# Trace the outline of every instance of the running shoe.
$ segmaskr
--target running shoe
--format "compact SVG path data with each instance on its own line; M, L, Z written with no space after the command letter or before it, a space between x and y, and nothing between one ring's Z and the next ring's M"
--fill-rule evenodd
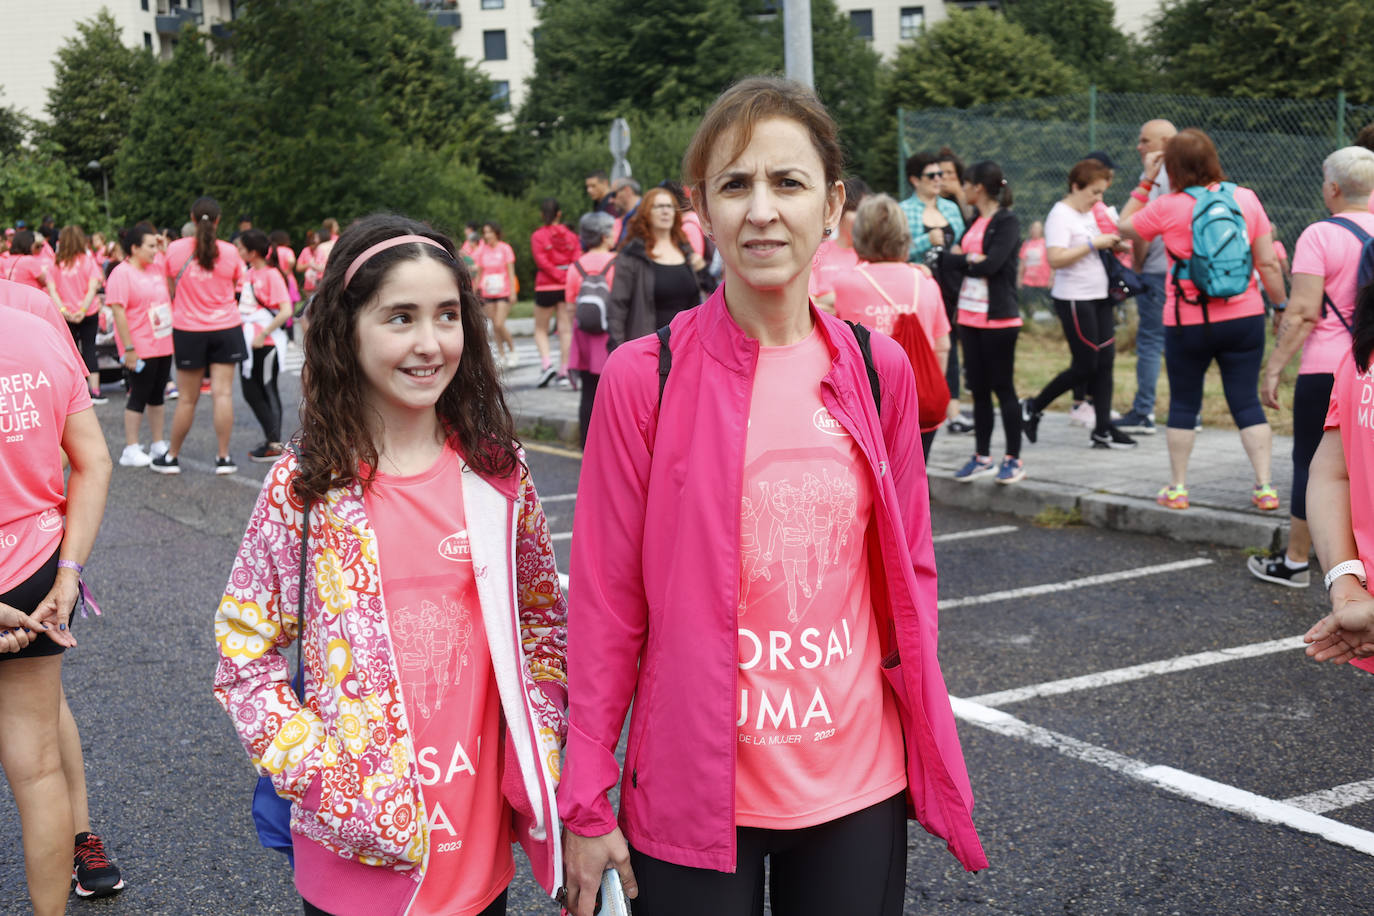
M91 389L90 394L91 400L93 405L104 405L108 403L108 398L104 397L99 389Z
M157 473L169 475L181 474L178 458L165 452L153 458L149 465L150 469Z
M1033 410L1034 398L1025 398L1020 401L1022 430L1028 440L1032 443L1036 443L1038 435L1038 426L1043 412Z
M1305 564L1299 568L1290 567L1286 560L1286 551L1266 557L1251 556L1247 560L1247 568L1257 578L1268 582L1293 588L1306 588L1310 585L1309 564Z
M124 888L125 884L116 865L110 860L100 837L92 832L83 832L75 835L73 879L75 893L81 898L103 897L115 894Z
M217 475L228 475L236 473L238 469L236 464L231 457L226 456L216 457L214 473Z
M169 381L164 392L164 399L167 400L177 399L179 396L179 391L175 383Z
M148 453L152 459L162 455L166 454L169 448L169 441L164 439L151 443Z
M517 368L520 363L520 358L517 352L513 348L505 356L503 361L504 367L510 369Z
M578 390L578 384L574 376L566 374L560 374L554 382L555 387L561 390Z
M1157 503L1170 509L1188 509L1190 504L1187 487L1179 486L1167 486L1160 489L1157 495Z
M544 388L557 377L557 369L551 365L544 368L541 372L536 387L540 388Z
M209 378L204 378L200 384L200 392L203 394L212 394L211 384Z
M1255 487L1252 491L1252 503L1259 509L1265 511L1271 511L1279 509L1279 496L1275 488L1269 482Z
M1137 442L1117 427L1113 426L1105 433L1092 432L1090 436L1091 448L1096 449L1129 449L1137 447Z
M954 479L963 482L969 482L978 477L996 473L997 469L990 457L982 457L974 454L965 465L955 472Z
M152 457L144 451L139 444L125 445L118 462L120 466L131 467L147 467L152 461Z
M952 434L967 434L974 432L974 425L966 419L962 414L950 420L945 424L945 429Z
M999 484L1009 485L1023 480L1026 475L1023 463L1020 459L1008 456L1003 459L997 473L995 481Z
M1147 414L1141 414L1132 409L1113 423L1114 427L1126 433L1131 433L1143 435L1153 435L1156 431L1156 426L1153 417Z
M1075 405L1069 413L1070 423L1092 428L1096 423L1096 414L1094 406L1086 401L1082 401Z
M264 443L248 452L250 460L257 463L271 463L276 461L283 453L283 448L280 443L272 443L264 442Z

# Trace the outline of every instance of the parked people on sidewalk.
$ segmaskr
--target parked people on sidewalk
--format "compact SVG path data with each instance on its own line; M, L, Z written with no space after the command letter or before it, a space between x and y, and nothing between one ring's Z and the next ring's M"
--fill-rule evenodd
M574 320L568 368L576 377L580 389L579 424L581 445L585 449L600 375L608 355L608 334L605 321L615 272L615 254L610 250L615 240L615 222L608 212L592 212L583 215L579 221L579 241L585 253L577 259L569 271L564 296L569 309L586 320Z
M835 314L835 285L838 279L850 273L860 262L861 258L854 245L853 234L857 211L860 205L871 193L864 180L854 177L844 179L846 193L843 213L834 237L823 239L813 262L808 292L815 304L824 311ZM902 251L900 260L906 261L906 251ZM899 212L905 222L905 215Z
M1137 313L1136 348L1136 389L1131 408L1114 424L1125 433L1153 435L1156 428L1154 415L1157 381L1164 350L1164 310L1169 262L1162 234L1148 241L1137 239L1132 248L1132 261L1146 289L1134 298ZM1150 182L1146 201L1153 201L1171 192L1170 178L1167 169L1147 163L1149 156L1161 157L1166 143L1178 132L1172 123L1163 119L1152 119L1141 126L1136 148L1142 160L1141 183Z
M999 164L986 159L967 169L963 189L966 198L979 214L955 246L939 255L939 270L961 278L956 317L959 338L963 350L968 384L974 404L975 453L955 474L955 479L965 483L982 476L994 475L998 483L1013 484L1027 475L1021 457L1021 408L1014 385L1015 348L1022 322L1016 292L1017 255L1021 242L1018 217L1012 210L1013 195ZM992 403L994 393L998 398L1006 443L1004 457L996 463L991 456L991 439L995 421Z
M1068 194L1053 206L1044 223L1049 266L1055 271L1051 297L1071 353L1071 365L1056 376L1035 396L1023 400L1021 417L1026 438L1035 443L1042 412L1059 397L1079 385L1091 395L1096 419L1089 439L1092 449L1119 449L1135 447L1136 442L1111 424L1115 338L1115 303L1108 295L1108 275L1103 261L1121 241L1119 235L1102 231L1092 212L1111 183L1111 169L1094 159L1083 159L1068 173Z
M1167 141L1163 153L1146 154L1146 175L1122 212L1121 227L1124 237L1149 241L1160 238L1167 248L1171 277L1166 290L1165 352L1170 391L1168 435L1171 480L1157 495L1159 503L1173 509L1188 509L1187 469L1196 434L1206 371L1214 360L1219 367L1226 399L1255 475L1252 503L1267 512L1278 508L1279 500L1271 478L1271 432L1258 396L1258 378L1265 345L1264 305L1253 273L1259 274L1277 307L1286 304L1287 294L1274 256L1268 216L1253 190L1226 183L1213 140L1200 130L1190 127ZM1182 263L1194 256L1193 221L1196 198L1210 191L1227 192L1242 214L1255 272L1246 271L1244 292L1229 298L1208 299L1183 272ZM1163 170L1179 189L1150 202L1148 192Z
M515 255L511 246L503 240L501 225L493 220L482 224L482 240L472 253L476 268L476 283L487 316L492 325L492 333L498 364L507 368L514 368L520 364L513 337L506 324L511 309L517 302L515 266Z
M483 310L451 240L419 223L389 214L361 219L345 232L321 284L305 350L303 427L299 443L273 466L256 503L215 620L219 660L214 689L254 764L291 801L295 881L307 914L450 913L502 915L515 866L510 843L524 844L538 880L551 891L562 871L554 790L566 721L565 610L547 524L518 444L487 341ZM292 667L282 653L299 638L304 701L291 688Z
M541 372L536 387L545 387L557 377L566 380L572 330L569 312L562 308L569 267L581 251L578 236L562 222L561 208L555 198L546 198L540 203L543 225L534 231L530 239L531 253L536 266L533 337L541 359ZM557 366L552 360L548 325L551 319L555 322L559 351Z
M1374 188L1374 152L1352 145L1332 153L1323 163L1322 199L1333 218L1317 221L1305 229L1295 245L1292 286L1287 308L1282 311L1275 346L1269 356L1261 382L1261 398L1266 407L1279 410L1278 390L1282 371L1300 349L1303 354L1293 393L1293 481L1290 503L1289 540L1286 549L1266 558L1249 557L1246 566L1261 580L1300 588L1309 585L1310 534L1308 529L1306 495L1309 465L1321 440L1336 366L1351 347L1360 263L1365 240L1374 236L1374 213L1369 212L1369 197Z
M972 798L936 650L936 577L911 365L897 343L877 333L870 340L880 408L860 344L850 326L808 305L808 272L824 230L837 226L843 204L842 155L834 122L810 89L777 78L750 78L728 88L708 111L684 154L683 173L726 264L724 284L701 307L677 315L665 333L624 344L607 361L581 476L571 575L576 609L569 634L571 721L559 801L567 830L567 907L574 916L591 916L604 868L615 866L642 916L756 912L766 890L777 913L895 916L903 911L908 810L944 839L967 869L986 867L970 814ZM841 631L853 646L823 659L807 645ZM624 779L615 749L633 701ZM607 794L621 781L620 827Z
M156 266L157 236L150 228L138 224L125 234L130 256L112 271L106 284L106 301L111 308L118 339L124 343L122 359L128 390L124 415L125 446L119 458L119 465L129 467L147 467L153 459L167 450L164 401L173 358L173 324L165 273ZM145 412L148 420L150 447L145 453L140 444L139 431Z
M180 474L180 450L192 426L204 376L208 366L213 405L213 422L218 448L214 471L218 476L238 471L229 451L233 422L233 377L236 366L248 357L236 295L244 277L244 265L233 245L216 238L221 209L214 199L202 196L191 207L191 219L196 225L195 237L179 239L168 246L165 268L172 296L172 323L178 397L168 451L152 459L150 468L160 474Z
M45 270L43 276L48 294L68 324L87 370L87 380L93 404L102 405L108 401L101 395L96 343L101 303L97 296L104 275L88 251L86 238L80 226L67 225L60 232L54 263Z
M282 405L278 387L278 376L287 341L283 328L292 313L288 290L276 260L278 250L261 230L249 229L240 236L240 242L246 251L248 268L245 278L245 289L251 289L251 295L240 299L244 337L249 349L249 356L242 368L241 380L244 397L263 431L265 442L247 452L251 461L259 463L273 463L282 453Z
M672 193L664 188L651 188L644 196L620 243L608 314L609 337L608 348L612 350L629 340L648 335L669 322L677 313L697 306L702 300L700 272L706 268L704 260L692 250L682 229L681 216Z

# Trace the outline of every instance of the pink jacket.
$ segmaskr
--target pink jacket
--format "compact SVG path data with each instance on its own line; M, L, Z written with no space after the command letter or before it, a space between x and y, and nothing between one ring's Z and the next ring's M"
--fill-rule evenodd
M733 872L736 865L734 795L737 702L737 608L740 562L740 504L747 423L759 346L728 316L722 286L702 305L671 321L673 362L658 425L658 340L652 336L627 343L612 354L601 377L590 438L582 467L572 553L569 648L569 732L558 805L566 827L579 835L600 836L617 825L607 794L621 774L613 753L633 697L619 823L633 847L651 856L681 865ZM909 811L971 871L988 865L971 818L972 796L947 691L937 660L936 574L913 375L905 353L889 338L874 334L872 350L881 381L882 411L879 419L858 345L844 322L811 309L834 357L821 397L867 455L874 487L873 525L879 549L871 555L872 591L885 658L897 653L908 663L885 668L897 696L907 752Z

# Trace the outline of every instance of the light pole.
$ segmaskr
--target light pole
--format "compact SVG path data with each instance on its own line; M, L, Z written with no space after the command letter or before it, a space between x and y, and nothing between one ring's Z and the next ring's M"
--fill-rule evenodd
M786 76L814 89L814 81L810 0L784 0L784 58Z
M99 171L102 179L105 211L107 225L111 222L107 174L102 163L98 160L91 160L87 165L87 169L91 171Z

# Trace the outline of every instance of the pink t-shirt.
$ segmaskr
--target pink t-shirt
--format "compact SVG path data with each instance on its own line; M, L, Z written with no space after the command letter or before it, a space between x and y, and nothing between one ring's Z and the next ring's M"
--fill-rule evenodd
M102 272L92 256L83 252L66 265L59 265L55 263L48 268L47 277L52 280L62 303L70 313L75 314L75 310L85 298L92 278L98 282L102 277ZM100 308L99 296L93 296L85 311L86 316L96 314Z
M582 330L574 320L572 339L567 368L600 375L608 356L607 345L609 333L590 333ZM612 252L590 252L579 257L576 262L590 275L604 270L608 290L612 287L615 270L613 263L606 269L607 264L614 261L616 255ZM565 302L575 303L582 287L582 277L575 267L569 267L565 289Z
M1324 307L1316 324L1304 342L1299 374L1332 373L1342 355L1351 349L1352 339L1346 325L1353 328L1358 268L1362 245L1355 235L1340 225L1322 220L1309 225L1297 240L1291 269L1294 274L1306 274L1322 278L1324 291L1341 316ZM1340 213L1370 234L1374 236L1374 212Z
M388 627L413 741L429 829L429 862L410 914L455 916L479 913L506 888L514 874L510 812L500 786L501 708L476 588L464 514L460 458L448 447L428 471L407 478L380 474L363 499L377 539Z
M1020 257L1024 266L1022 281L1025 287L1046 288L1050 285L1052 274L1048 261L1046 240L1042 238L1024 241L1020 250Z
M172 314L165 277L153 263L141 270L129 259L114 267L106 284L106 298L109 303L123 305L134 349L138 358L145 359L173 355Z
M44 277L44 272L48 266L48 262L34 255L21 255L14 258L10 263L6 278L14 282L34 288L46 293L46 283Z
M265 331L282 308L290 308L291 304L288 290L280 271L271 267L264 267L260 269L248 268L246 282L251 283L257 306L250 315L242 317L245 323L253 325L257 332ZM269 337L264 340L264 347L274 346L273 340Z
M735 797L737 825L790 830L815 825L858 811L902 791L906 784L903 736L894 700L883 680L876 618L872 611L866 534L874 500L859 446L821 403L822 379L832 366L829 350L818 330L796 345L761 349L753 386L743 479L738 656L739 707Z
M42 319L15 308L0 308L0 338L7 344L0 348L0 465L6 469L0 476L0 593L9 591L37 571L62 542L65 510L64 476L59 454L67 416L92 407L83 366L71 359L71 333L56 330Z
M1324 430L1339 430L1349 479L1351 519L1358 556L1368 574L1374 571L1374 371L1360 372L1348 347L1334 370L1334 380ZM1374 671L1374 658L1351 662L1367 670Z
M61 316L48 295L29 286L19 284L6 280L0 280L0 306L12 308L37 316L52 327L70 344L69 353L82 373L86 374L84 360L76 346L68 324Z
M236 293L244 281L244 265L233 245L221 240L216 241L218 254L212 270L206 272L194 258L195 238L187 237L172 242L167 249L165 267L166 277L174 279L181 273L173 303L173 327L178 330L200 332L240 327L241 323Z
M491 299L499 299L508 298L511 294L508 270L508 265L513 264L515 260L514 251L508 243L499 242L494 246L489 246L485 242L478 245L473 254L478 274L477 281L477 291L482 298Z
M296 270L303 272L303 289L306 294L312 293L318 284L320 273L315 263L314 250L307 246L302 249L296 259Z
M956 321L959 325L976 328L996 329L1022 326L1023 322L1019 315L1013 318L989 319L987 311L987 283L985 277L965 276L960 293L960 300L964 299L965 292L971 291L980 296L984 306L981 311L969 309L961 305L956 311ZM980 216L969 228L959 243L964 254L984 254L983 242L991 217Z
M1173 326L1179 323L1176 313L1181 314L1181 323L1185 326L1204 324L1203 307L1185 302L1176 305L1175 287L1172 278L1173 266L1178 258L1189 258L1192 254L1192 215L1196 200L1180 190L1151 201L1135 214L1131 221L1134 230L1146 241L1162 236L1168 257L1170 278L1166 283L1165 326ZM1263 314L1265 307L1256 281L1252 275L1248 289L1240 295L1208 304L1207 313L1212 323ZM1235 198L1245 220L1251 243L1272 231L1271 223L1257 196L1248 188L1236 187ZM1182 285L1186 298L1197 298L1197 292L1191 281L1184 278Z
M701 226L699 217L694 210L688 210L682 214L681 219L682 230L692 250L699 256L705 257L705 236Z
M905 262L864 263L836 277L834 285L836 315L843 319L860 322L881 333L892 336L898 314L914 311L932 347L937 338L950 332L950 325L944 308L938 283L913 265Z
M847 248L839 245L835 239L827 239L820 244L813 258L811 273L808 286L809 295L814 297L834 292L836 278L852 270L861 262L853 247Z

